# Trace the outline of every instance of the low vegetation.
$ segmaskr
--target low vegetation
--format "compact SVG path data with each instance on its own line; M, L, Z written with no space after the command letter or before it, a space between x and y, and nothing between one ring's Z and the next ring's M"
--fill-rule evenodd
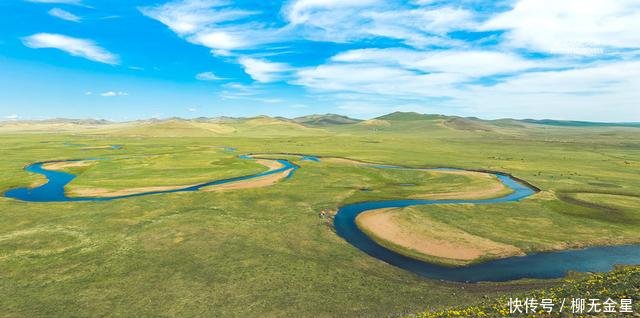
M472 192L495 185L495 180L468 176L374 168L325 160L317 162L292 159L300 168L293 177L268 187L156 195L107 202L27 203L0 197L0 317L98 316L214 316L235 317L258 316L332 317L337 316L404 316L425 310L439 310L563 284L556 280L466 284L427 280L372 258L340 239L320 213L353 202ZM419 229L420 223L442 225L446 232L511 246L525 252L583 246L640 242L638 198L640 194L640 135L634 127L564 127L512 121L451 120L444 116L397 113L367 123L307 125L278 118L173 120L126 124L97 122L13 123L0 125L0 191L45 182L41 176L23 171L24 166L37 161L100 158L95 164L65 168L79 175L69 186L117 189L145 186L171 186L253 173L267 168L236 156L245 153L303 153L329 157L346 157L368 162L415 167L447 167L507 171L544 190L524 202L479 206L424 206L398 211L400 225L406 217ZM628 285L619 285L620 290L635 291ZM475 125L466 130L467 121ZM122 145L120 149L103 146ZM435 233L442 239L447 233Z
M587 316L604 317L625 317L636 316L640 309L640 267L623 267L608 273L601 273L586 275L577 275L568 279L562 284L556 287L539 290L534 292L518 293L482 301L474 306L460 306L444 310L434 311L427 311L417 314L408 316L407 318L452 318L456 317L465 318L498 317L583 317ZM528 299L534 300L533 312L525 306L516 306L518 300L524 302ZM540 304L543 299L547 299L552 306L542 307ZM580 303L581 298L585 300L585 306L576 305L572 306L572 302ZM621 307L621 303L624 298L630 305ZM597 305L589 306L591 298ZM609 305L603 305L609 300Z

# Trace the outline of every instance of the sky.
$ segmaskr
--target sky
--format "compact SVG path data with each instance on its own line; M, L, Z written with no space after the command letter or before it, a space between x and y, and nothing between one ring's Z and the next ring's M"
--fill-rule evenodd
M148 118L270 115L292 117L316 113L336 113L361 118L371 118L398 110L487 118L542 118L619 122L640 121L640 0L457 0L291 0L279 1L175 0L0 0L0 120L60 118L100 118L119 121Z

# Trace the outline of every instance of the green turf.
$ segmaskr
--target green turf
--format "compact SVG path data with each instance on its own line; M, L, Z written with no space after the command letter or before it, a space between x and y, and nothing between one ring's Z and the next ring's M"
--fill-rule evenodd
M396 198L451 188L451 181L463 187L470 181L426 173L414 173L296 160L301 167L294 177L272 187L220 192L202 192L156 195L99 203L26 203L0 198L0 317L96 316L219 316L228 317L265 316L316 317L345 316L400 316L430 308L440 308L474 302L489 296L543 286L554 282L523 282L464 286L420 278L367 256L335 235L328 221L317 216L320 211L363 200ZM420 167L450 167L499 170L515 174L544 190L526 202L491 206L419 208L426 216L451 224L465 216L457 225L473 234L516 245L528 251L568 246L639 241L637 198L640 193L640 135L637 128L603 127L555 127L516 122L480 122L464 130L465 121L450 122L439 116L415 117L408 113L385 119L390 125L341 124L310 128L294 123L261 119L226 123L224 129L171 123L170 134L162 125L141 130L128 125L54 133L10 131L0 134L0 191L44 181L40 176L22 171L23 166L37 161L82 158L105 158L94 165L73 171L80 174L72 186L122 188L161 185L178 185L263 171L264 167L233 157L243 153L300 153L346 157L372 162ZM82 148L114 144L125 145L122 150ZM226 152L221 146L236 147L236 153Z
M625 317L636 316L640 309L640 267L622 267L608 273L601 273L589 275L575 275L558 287L543 289L538 291L519 294L513 293L507 297L501 297L494 299L486 299L472 306L464 305L444 310L429 310L407 316L407 318L468 318L495 317ZM527 299L533 299L540 304L543 299L549 299L553 305L550 312L545 311L544 307L538 305L533 313L521 308L521 312L509 307L509 301L517 299L523 302ZM585 299L586 305L581 314L578 309L572 309L571 304L574 299ZM595 307L601 313L587 313L591 308L589 304L591 298L601 305ZM623 310L627 312L620 312L622 299L631 300L631 307ZM608 300L614 301L613 311L605 312L604 303Z

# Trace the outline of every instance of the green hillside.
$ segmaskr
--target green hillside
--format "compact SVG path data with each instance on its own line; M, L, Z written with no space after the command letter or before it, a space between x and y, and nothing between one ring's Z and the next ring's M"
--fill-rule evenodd
M312 126L340 125L353 124L363 121L345 116L334 114L325 114L323 115L309 115L295 118L292 120L303 125Z

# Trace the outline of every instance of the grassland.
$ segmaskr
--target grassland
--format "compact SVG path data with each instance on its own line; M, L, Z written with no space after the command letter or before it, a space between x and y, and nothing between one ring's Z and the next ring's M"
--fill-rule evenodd
M588 275L574 275L557 287L519 294L513 294L508 297L500 297L495 299L485 300L473 306L460 306L444 310L429 310L413 315L407 316L407 318L458 318L503 317L529 317L533 316L552 317L590 316L601 317L625 317L636 316L640 309L640 267L620 267L608 273L600 273ZM586 313L589 308L588 304L582 313L573 313L571 306L571 300L580 299L596 299L600 303L610 299L616 302L614 308L615 312ZM528 298L539 301L543 299L550 299L554 305L550 312L546 312L540 307L536 308L536 313L519 312L513 309L509 309L509 299L516 299L523 300ZM620 299L628 299L632 301L631 308L626 310L631 312L620 312ZM560 307L564 300L565 306L561 312ZM604 307L600 306L596 309L602 311Z
M106 202L59 203L28 203L0 198L0 317L88 316L222 316L226 317L267 316L400 316L428 309L444 309L457 304L473 304L483 299L558 284L557 280L464 285L423 279L369 257L337 237L328 221L317 216L321 210L334 210L346 203L466 190L486 186L492 180L370 168L329 162L295 161L301 168L294 177L270 187L219 192L198 192L149 196ZM265 118L247 120L147 122L142 130L135 124L73 126L49 132L45 125L31 129L1 126L0 191L44 182L42 177L24 172L22 167L36 161L79 158L103 158L93 165L71 168L79 176L70 187L99 187L115 189L154 185L178 185L262 171L265 167L234 157L243 153L302 153L416 167L449 167L498 170L512 173L544 190L525 202L490 206L436 206L406 209L407 217L445 224L476 236L516 247L526 252L579 246L640 242L638 198L640 191L640 135L635 127L557 127L510 121L494 122L455 120L446 117L396 113L373 122L306 127L298 123ZM107 145L124 145L123 149L83 149ZM470 188L451 187L452 183L464 187L470 179L476 183ZM225 151L224 146L237 148L236 152Z

